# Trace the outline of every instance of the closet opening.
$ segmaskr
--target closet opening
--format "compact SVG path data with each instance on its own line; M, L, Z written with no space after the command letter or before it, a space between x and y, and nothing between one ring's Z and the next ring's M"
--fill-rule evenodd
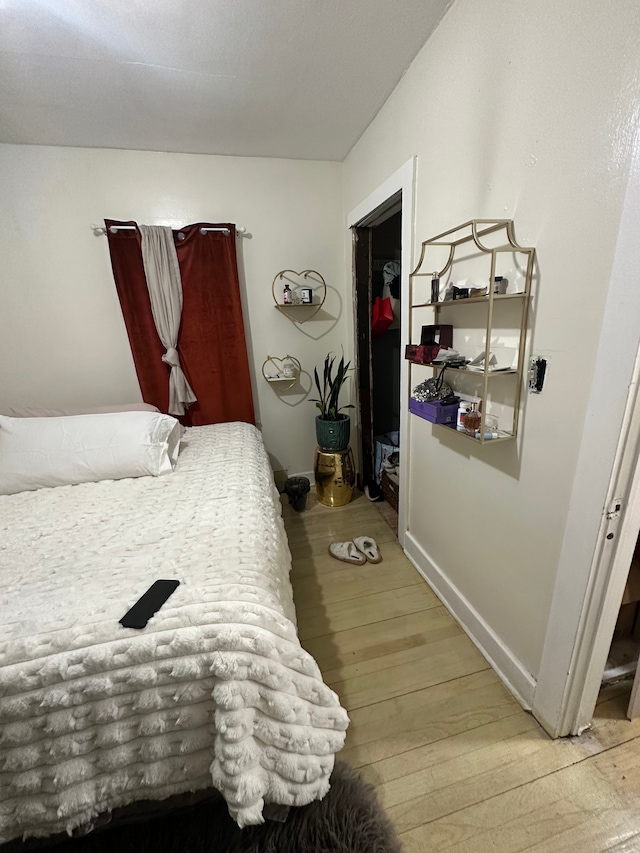
M354 264L357 350L359 447L361 466L360 485L369 499L375 502L383 515L397 533L400 480L400 404L401 344L400 311L401 306L402 202L401 193L397 193L362 223L352 229L354 234Z
M627 578L601 683L600 697L604 698L614 690L622 695L629 693L629 703L626 714L630 720L640 716L640 676L638 675L640 655L640 536L638 536Z
M554 608L562 617L552 614L545 644L550 652L543 664L534 696L533 713L553 736L579 735L591 725L596 705L613 701L616 713L625 712L630 720L640 717L640 496L640 350L635 350L633 371L623 375L627 397L607 488L600 506L600 520L593 554L578 620L573 619L573 634L566 632L567 613L573 593L565 583L558 584L559 590L554 596ZM592 458L602 439L599 433L588 455ZM634 235L635 219L629 218L629 234ZM603 388L610 380L609 373L603 371ZM574 642L562 646L565 637L574 637ZM580 503L580 515L586 508Z

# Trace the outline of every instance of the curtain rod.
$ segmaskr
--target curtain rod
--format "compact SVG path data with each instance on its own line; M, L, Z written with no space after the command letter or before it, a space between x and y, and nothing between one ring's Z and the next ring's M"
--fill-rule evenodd
M209 232L221 232L225 234L230 233L228 228L220 227L219 228L213 227L204 227L199 229L200 234L204 235ZM109 226L109 231L114 234L121 230L137 230L137 226L129 225ZM102 225L91 224L91 228L96 236L106 235L107 231L106 227ZM246 234L247 229L243 226L236 226L236 236ZM178 239L184 239L184 234L178 230Z

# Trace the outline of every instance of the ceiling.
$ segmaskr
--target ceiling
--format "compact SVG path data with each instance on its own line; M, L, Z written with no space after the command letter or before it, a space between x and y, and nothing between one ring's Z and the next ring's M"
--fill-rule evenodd
M453 0L165 0L0 0L0 142L331 160L342 160L369 124Z

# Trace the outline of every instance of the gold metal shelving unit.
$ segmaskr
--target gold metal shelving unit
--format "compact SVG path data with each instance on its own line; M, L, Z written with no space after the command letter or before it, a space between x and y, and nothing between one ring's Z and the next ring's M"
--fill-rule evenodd
M272 356L268 355L262 365L262 373L264 378L276 392L283 392L291 389L298 383L302 369L300 361L295 357L288 354L284 356ZM284 370L287 363L291 365L293 369L293 375L289 376L284 376Z
M524 371L528 316L536 249L519 245L515 238L513 220L498 220L474 219L423 242L419 262L410 276L410 299L411 329L413 329L413 310L431 308L434 312L434 324L440 324L443 312L451 323L455 317L449 317L449 312L456 312L462 306L484 306L486 311L484 367L481 371L461 368L446 368L464 381L468 376L481 381L482 413L478 438L456 430L447 425L440 426L479 444L514 440L517 436ZM414 301L417 277L433 277L434 270L440 280L451 273L464 250L468 250L464 259L467 264L472 256L475 263L481 262L482 256L489 256L489 276L478 281L478 287L487 287L487 295L444 301ZM516 367L508 370L493 371L488 369L494 321L503 304L517 305L517 299L521 304ZM495 377L513 376L513 421L510 430L499 429L497 438L485 439L485 420L491 393L490 384ZM494 280L497 274L497 262L500 254L508 254L522 257L523 261L518 267L521 272L521 286L516 292L494 293ZM448 257L443 267L439 270L429 262L430 248L448 247ZM442 365L424 365L440 372Z
M321 309L326 299L327 291L327 285L322 275L316 270L309 269L299 272L288 268L277 273L272 282L272 296L276 308L293 323L300 325L314 317ZM306 303L299 302L286 304L279 301L276 291L276 284L279 287L284 282L289 285L293 292L301 290L303 286L314 285L312 289L312 302Z

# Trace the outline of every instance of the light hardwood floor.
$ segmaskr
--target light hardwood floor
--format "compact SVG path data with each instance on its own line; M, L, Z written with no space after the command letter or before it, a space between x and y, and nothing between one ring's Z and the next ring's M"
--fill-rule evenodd
M356 767L374 787L401 836L406 853L441 850L558 853L565 851L629 853L640 850L640 721L628 722L624 716L629 689L614 686L601 694L592 731L578 738L553 741L517 703L401 551L391 529L374 506L360 495L348 507L332 509L318 505L312 492L306 512L296 513L284 504L284 516L293 559L292 579L301 641L319 663L327 683L338 693L351 718L345 749L339 756ZM383 563L356 567L336 561L326 552L330 541L346 541L357 535L372 535L381 547Z

